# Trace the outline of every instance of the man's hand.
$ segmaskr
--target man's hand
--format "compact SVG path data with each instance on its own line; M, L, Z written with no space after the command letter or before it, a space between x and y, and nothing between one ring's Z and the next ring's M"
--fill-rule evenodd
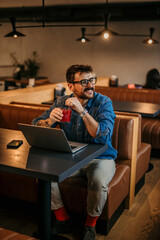
M47 127L51 127L55 122L60 122L60 120L61 120L63 116L62 111L60 108L56 108L52 110L50 114L49 118L48 118L44 120L43 119L38 121L37 124L39 126Z
M63 115L62 110L59 108L54 108L51 112L49 118L50 116L50 118L52 122L53 125L55 122L60 122L61 118L62 120Z
M93 119L93 117L88 113L87 113L82 117L85 125L90 135L95 138L99 123ZM75 97L73 98L68 98L65 103L68 107L70 107L76 111L80 114L84 111L84 109L82 105L79 100Z
M74 97L72 98L68 98L65 103L65 105L69 106L67 107L71 107L71 108L79 113L81 113L85 110L84 109L82 105L78 99L79 98Z

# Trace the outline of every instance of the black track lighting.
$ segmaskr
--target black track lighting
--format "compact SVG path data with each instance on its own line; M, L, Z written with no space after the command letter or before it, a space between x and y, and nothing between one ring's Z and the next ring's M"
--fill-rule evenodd
M12 25L13 31L5 35L4 37L14 37L15 38L20 37L24 37L25 35L17 31L16 32L15 22L15 18L14 17L10 17L10 20Z
M150 35L148 34L121 34L114 31L108 28L108 26L111 15L109 8L108 0L106 0L106 9L103 15L104 19L104 23L102 24L45 24L45 0L42 0L42 20L43 20L41 25L21 26L17 26L17 30L19 28L30 28L49 27L81 27L81 32L82 34L80 38L76 39L76 41L79 41L83 43L88 42L91 40L85 37L88 36L104 36L105 39L109 38L109 36L126 37L145 37L148 38L144 40L143 43L150 44L150 45L159 43L158 41L152 38L153 34L155 30L154 28L150 28ZM15 19L16 18L12 17L10 19L12 25L13 31L5 35L5 37L13 37L15 38L20 37L24 37L25 35L17 31L16 30L15 23ZM104 29L99 32L95 34L86 34L86 27L104 27ZM0 25L1 27L1 23Z
M153 44L157 44L160 43L156 40L152 38L153 34L155 30L155 28L150 28L150 33L149 38L148 38L143 41L143 43L151 45Z
M83 36L75 40L77 41L81 41L83 43L87 42L85 41L90 41L90 39L86 38L85 35L86 28L81 28L82 35Z

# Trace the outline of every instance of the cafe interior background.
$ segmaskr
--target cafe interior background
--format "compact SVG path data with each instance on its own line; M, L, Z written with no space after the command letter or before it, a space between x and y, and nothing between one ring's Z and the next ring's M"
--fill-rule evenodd
M13 76L14 68L9 66L13 64L13 62L10 54L14 52L20 64L26 59L31 57L33 50L37 52L41 64L39 74L39 76L46 76L52 82L61 82L65 81L65 72L69 65L76 64L89 64L93 66L98 76L101 77L115 75L118 77L119 85L123 85L132 83L144 85L147 71L153 68L157 68L160 72L160 44L144 44L143 41L148 37L132 36L128 37L124 36L113 36L108 39L98 36L91 36L86 34L95 34L104 29L104 21L103 16L100 21L94 22L87 21L87 22L46 22L43 28L43 8L41 22L36 22L34 18L34 11L32 12L33 22L23 21L17 18L15 23L17 31L25 34L25 37L3 37L8 33L12 31L12 25L10 21L10 16L4 21L1 14L0 21L0 77L9 76ZM108 28L120 34L149 35L149 28L155 28L153 38L160 42L160 6L156 12L153 11L152 17L146 19L144 13L138 12L139 20L136 18L132 20L113 20L112 13L108 23ZM106 4L106 0L47 0L43 1L39 0L13 0L0 0L0 8L16 8L42 6L45 2L45 7L57 5L68 5L72 4L80 7L79 4ZM75 40L82 36L81 27L85 27L86 38L91 40L84 43ZM79 27L47 27L48 24L56 25L69 24L79 25ZM132 0L122 2L145 2L146 5L150 2L160 2L158 1L140 1ZM120 3L120 0L109 0L107 4L114 3ZM24 27L28 26L41 25L41 27ZM102 25L100 26L83 26L87 25ZM18 26L25 26L19 29ZM84 14L82 10L81 14Z

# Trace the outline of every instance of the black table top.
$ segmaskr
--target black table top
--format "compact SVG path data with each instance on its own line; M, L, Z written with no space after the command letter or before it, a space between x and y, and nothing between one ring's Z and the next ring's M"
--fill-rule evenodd
M160 115L160 105L158 104L151 103L139 102L135 102L117 101L112 101L114 110L116 111L125 112L138 113L142 115L142 117L156 117L159 113Z
M106 145L94 144L89 144L88 146L74 154L68 153L59 152L37 148L30 147L23 135L20 131L11 130L7 129L2 129L1 127L0 132L0 170L3 171L27 176L37 178L44 180L54 181L59 182L63 180L74 172L82 167L105 151L107 147ZM7 149L7 145L10 141L15 139L16 140L23 140L23 144L17 149Z

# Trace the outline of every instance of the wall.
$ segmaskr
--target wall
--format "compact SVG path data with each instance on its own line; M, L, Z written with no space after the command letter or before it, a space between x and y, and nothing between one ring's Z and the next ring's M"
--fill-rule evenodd
M152 46L149 46L142 43L143 38L132 37L113 37L109 41L105 41L100 37L88 37L92 41L85 44L76 41L74 40L81 36L80 28L75 27L73 28L69 27L63 28L34 28L16 29L26 35L26 37L16 39L2 37L13 29L11 29L11 24L7 23L2 23L0 34L0 65L5 65L12 64L10 53L15 51L19 62L23 62L26 58L31 57L32 51L37 51L42 65L39 75L44 76L48 76L52 82L60 82L65 80L65 72L68 66L78 63L83 64L92 64L98 76L109 76L113 74L118 76L120 85L128 83L133 83L144 84L147 71L155 66L160 72L160 44ZM109 28L120 33L130 33L149 34L149 27L155 27L156 29L154 34L154 38L160 41L160 33L159 22L122 22L118 23L114 22L109 23ZM0 68L0 76L8 76L13 74L13 68ZM86 30L87 33L95 33L100 31L102 27L91 28L91 27Z

